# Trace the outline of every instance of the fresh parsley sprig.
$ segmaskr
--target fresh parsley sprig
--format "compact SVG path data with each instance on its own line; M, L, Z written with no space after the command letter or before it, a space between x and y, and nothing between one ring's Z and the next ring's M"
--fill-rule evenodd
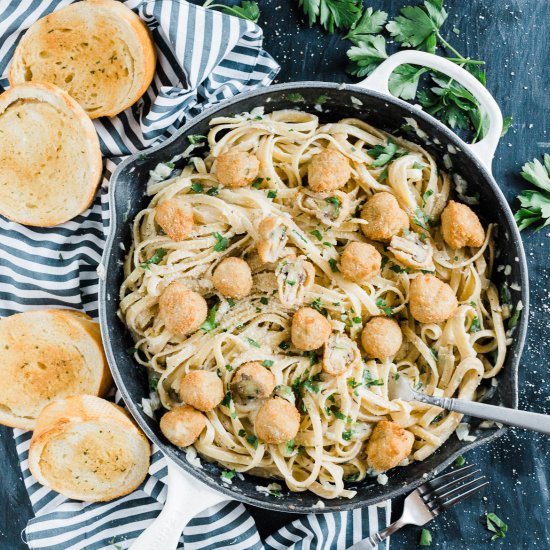
M298 0L299 5L308 19L308 23L310 27L317 22L321 24L324 29L331 33L338 29L350 29L362 15L362 0Z
M534 224L538 224L537 230L550 224L550 155L545 153L543 163L536 159L523 165L521 175L526 180L541 190L524 190L518 197L521 207L515 214L515 219L519 229L522 230Z
M222 4L218 4L212 3L216 0L207 0L202 6L213 9L219 9L227 14L236 16L246 20L249 20L253 22L258 22L260 15L260 10L256 1L244 0L238 5L229 6Z

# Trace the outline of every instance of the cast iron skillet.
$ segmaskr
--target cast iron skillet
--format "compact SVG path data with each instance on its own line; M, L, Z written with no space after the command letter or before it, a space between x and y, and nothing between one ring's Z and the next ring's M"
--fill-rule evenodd
M440 58L417 52L402 52L390 58L365 82L355 86L318 82L301 82L278 85L244 94L205 111L162 144L129 158L118 167L110 183L111 230L103 257L104 276L100 282L100 321L107 357L116 383L130 411L147 436L181 467L197 479L235 499L264 508L285 512L319 512L319 497L309 492L293 493L285 489L279 499L259 492L255 487L268 485L267 479L246 475L243 481L235 478L230 486L220 483L220 468L203 460L203 469L194 468L186 459L184 451L168 443L161 433L157 422L145 415L139 404L149 393L146 375L126 350L134 345L128 331L117 315L119 304L119 288L123 280L122 262L131 243L131 222L139 211L146 207L150 200L145 191L149 172L160 162L170 159L184 149L187 135L208 133L208 120L216 116L230 116L264 105L266 112L281 109L301 109L320 114L321 121L333 121L348 117L357 117L381 129L393 131L403 126L405 117L412 117L418 125L418 131L405 131L400 135L426 146L442 167L444 154L453 160L453 168L468 184L468 195L479 195L478 212L484 223L498 223L496 239L498 254L497 264L511 267L494 273L495 283L500 286L504 281L520 285L520 291L511 291L514 308L521 299L523 312L509 349L505 366L498 378L498 387L489 402L517 409L517 370L526 332L528 301L528 283L525 256L520 237L508 204L490 173L490 162L500 134L500 111L483 87L464 76L464 71ZM396 66L406 62L432 66L445 71L476 93L489 116L492 126L486 139L473 150L443 125L410 104L364 87L377 88L387 93L387 77ZM387 485L380 485L372 478L350 485L358 490L355 498L326 500L323 512L346 510L373 504L408 492L450 464L461 454L502 434L504 430L475 428L480 423L472 419L473 442L459 441L455 434L438 450L425 461L389 471ZM320 113L317 103L321 95L325 100Z

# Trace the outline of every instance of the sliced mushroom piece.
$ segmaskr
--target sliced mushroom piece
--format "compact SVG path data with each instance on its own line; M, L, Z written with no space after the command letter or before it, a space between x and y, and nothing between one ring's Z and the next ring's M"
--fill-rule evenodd
M417 233L411 231L406 236L393 236L390 243L389 249L394 255L396 260L407 267L431 271L436 270L432 259L433 253L433 249L427 238L423 241Z
M323 370L329 374L336 376L342 375L359 364L361 357L357 344L345 334L341 333L333 333L329 338L325 346L323 358Z
M287 232L287 228L284 224L284 220L280 217L274 216L270 216L263 219L259 225L258 229L259 233L259 240L257 244L257 251L262 262L267 263L272 263L277 261L285 247L288 240Z
M338 227L349 217L351 209L351 201L349 197L346 193L340 191L336 191L329 193L315 193L309 190L303 189L298 195L298 206L300 210L316 217L324 224L330 226Z
M301 305L304 301L305 296L305 292L311 288L314 282L315 270L312 264L306 260L306 256L300 256L296 258L290 257L283 260L277 265L276 274L279 292L279 297L281 304L285 307L290 308Z

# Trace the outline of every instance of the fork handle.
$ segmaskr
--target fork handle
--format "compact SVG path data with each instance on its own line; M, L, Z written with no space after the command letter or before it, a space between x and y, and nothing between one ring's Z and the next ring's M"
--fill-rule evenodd
M383 542L387 538L395 532L407 524L400 519L397 520L397 521L389 525L387 528L372 535L367 538L360 541L347 549L350 550L372 550L377 548L379 543Z
M550 435L550 416L533 412L508 408L476 402L469 401L452 398L446 398L427 396L422 396L430 399L418 399L445 409L476 417L539 432Z

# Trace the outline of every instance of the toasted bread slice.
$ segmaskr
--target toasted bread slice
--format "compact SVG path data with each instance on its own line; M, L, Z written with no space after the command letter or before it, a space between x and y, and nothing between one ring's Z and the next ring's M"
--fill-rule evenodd
M102 163L99 142L93 124L79 105L65 91L44 82L18 85L0 95L0 213L10 219L26 225L47 227L60 224L74 217L86 209L93 199L102 174Z
M103 395L113 383L104 352L98 324L85 314L71 310L53 309L31 311L0 319L0 349L2 353L0 364L0 423L17 428L33 430L35 426L36 418L47 404L59 397L81 393Z
M118 0L85 0L62 8L40 19L29 28L17 46L9 73L9 80L12 85L28 81L46 81L63 88L81 105L91 118L116 115L136 102L148 87L154 75L156 59L154 45L147 27L136 14Z
M87 501L106 501L128 494L137 488L145 478L150 464L150 445L144 434L134 423L123 409L112 403L91 395L76 395L58 399L47 406L38 417L29 452L29 468L39 482L70 498Z

